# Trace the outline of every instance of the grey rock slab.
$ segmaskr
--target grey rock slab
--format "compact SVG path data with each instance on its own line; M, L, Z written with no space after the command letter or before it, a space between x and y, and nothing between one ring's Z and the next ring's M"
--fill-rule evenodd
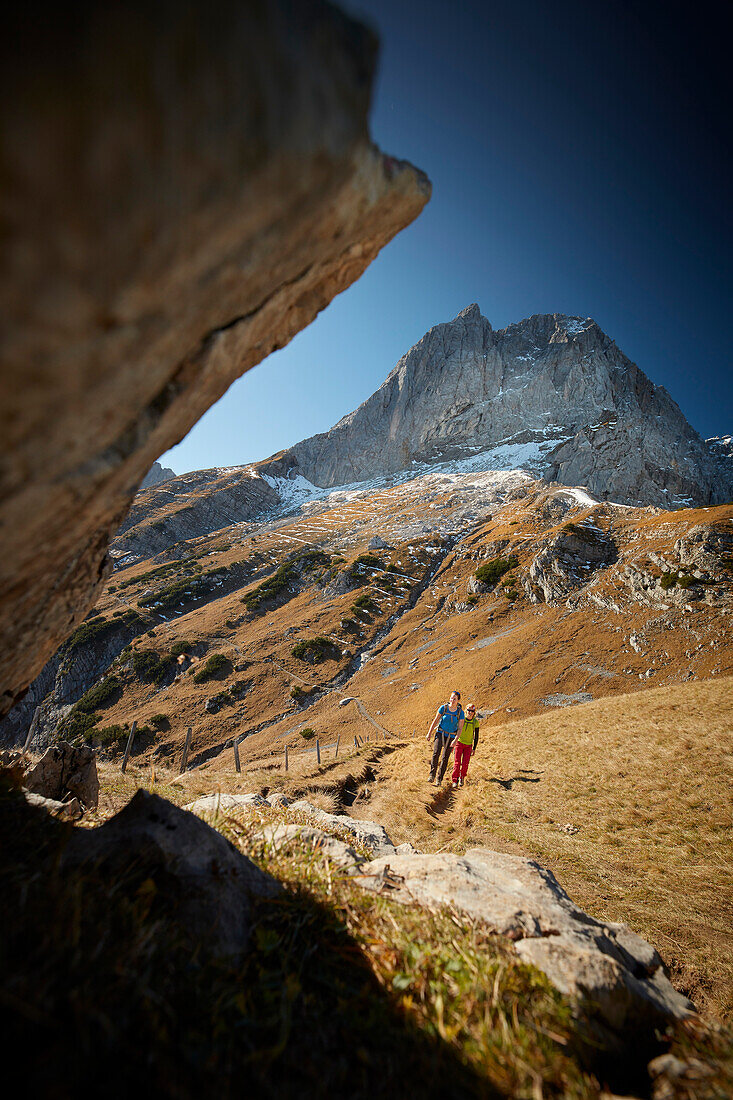
M406 903L414 903L435 907L448 905L488 924L493 930L514 940L517 954L539 968L560 991L579 1000L615 1033L638 1023L654 1023L669 1017L682 1018L694 1010L690 1002L673 988L664 973L661 960L654 948L624 925L599 922L578 908L563 890L552 873L531 859L492 852L486 849L471 849L462 856L451 854L393 854L382 856L363 866L358 882L364 887Z
M291 804L289 810L300 811L310 816L316 821L327 826L337 827L350 833L362 844L378 853L382 851L394 852L394 846L385 829L376 822L352 818L347 815L332 814L321 810L304 800L300 800Z
M233 795L221 792L201 797L186 805L185 809L198 815L205 814L216 814L230 810L235 810L262 806L268 804L264 797L255 793L251 793L240 795Z
M265 801L272 807L286 807L290 805L292 800L287 796L281 792L272 792L266 797Z
M96 829L74 829L64 853L63 866L93 864L100 874L108 874L111 883L121 874L137 866L143 874L152 878L161 894L171 899L177 921L195 943L201 942L217 953L236 956L246 948L250 932L253 899L273 897L282 891L281 885L252 863L218 832L193 814L179 808L156 795L140 790L120 813Z
M294 841L303 841L307 843L321 854L325 854L335 863L344 868L357 868L364 862L363 857L357 854L355 850L343 841L315 827L296 823L268 825L261 831L264 838L278 848L283 847Z

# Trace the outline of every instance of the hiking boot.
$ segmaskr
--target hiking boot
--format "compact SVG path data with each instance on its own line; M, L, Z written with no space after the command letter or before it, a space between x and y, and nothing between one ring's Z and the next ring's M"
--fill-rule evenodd
M453 789L457 789L459 785L459 782L457 781L452 781L452 787Z
M458 786L462 788L464 785L464 778L462 777L460 777L458 781Z

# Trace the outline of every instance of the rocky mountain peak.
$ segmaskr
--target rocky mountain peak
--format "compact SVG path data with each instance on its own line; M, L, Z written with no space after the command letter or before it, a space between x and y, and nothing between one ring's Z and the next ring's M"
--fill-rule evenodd
M348 484L425 465L480 459L483 469L525 468L534 474L569 485L585 484L597 496L630 504L653 504L667 507L720 503L733 498L733 463L720 449L704 442L663 387L655 386L592 318L557 313L537 314L496 331L473 302L452 320L432 327L399 361L375 394L328 431L303 441L277 459L318 486Z

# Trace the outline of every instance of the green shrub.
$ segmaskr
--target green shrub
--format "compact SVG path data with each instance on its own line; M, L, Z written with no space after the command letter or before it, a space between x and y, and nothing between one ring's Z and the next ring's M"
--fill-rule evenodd
M133 671L139 680L159 685L172 670L174 662L170 655L160 656L153 650L141 650L133 653L132 660Z
M256 612L262 609L263 605L280 595L298 575L291 562L286 562L269 578L243 597L242 601L250 612Z
M351 607L352 611L357 612L362 611L372 611L376 606L370 594L368 593L364 593L356 598Z
M206 682L212 679L221 679L232 671L232 666L230 660L222 654L212 654L207 660L203 667L193 676L194 682L198 684Z
M497 557L478 567L475 573L476 578L481 582L493 588L503 576L511 570L517 567L519 563L515 555L507 558Z
M106 746L125 741L129 734L129 730L126 726L120 725L113 725L106 727L92 729L86 739L93 741L101 746Z
M690 575L679 575L677 579L677 585L683 589L687 589L699 583L696 578Z
M360 566L376 568L383 568L383 560L376 555L368 553L358 556L353 563L356 566Z
M305 690L299 685L294 685L290 690L290 697L295 700L298 699L306 694Z
M195 643L183 639L173 643L170 650L170 653L173 658L183 655L187 655L191 653L195 647Z
M297 643L291 651L292 656L304 660L311 656L317 663L328 656L334 656L336 647L332 640L323 636L317 636L311 639L305 639Z
M465 602L471 606L475 605L478 601L479 597L475 594L471 594L466 597Z
M119 679L115 676L110 676L93 686L81 697L75 705L75 709L90 713L98 708L110 705L121 686Z
M74 707L59 724L55 732L55 739L72 741L80 739L90 739L93 728L99 720L99 715L79 710Z
M150 721L153 728L160 731L170 729L170 722L168 716L163 713L158 713L151 717Z
M300 735L306 740L310 740L316 736L315 730L309 727L306 727L300 731Z
M143 627L148 625L148 620L144 619L138 612L128 608L120 617L109 619L100 616L82 623L77 629L63 644L60 649L61 655L69 655L80 647L89 643L99 641L124 626L133 627Z
M663 572L660 579L660 586L665 591L675 587L678 583L679 575L677 572Z

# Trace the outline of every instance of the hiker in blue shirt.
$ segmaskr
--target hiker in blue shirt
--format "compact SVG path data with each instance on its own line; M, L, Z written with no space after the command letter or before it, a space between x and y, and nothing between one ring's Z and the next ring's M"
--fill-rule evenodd
M465 716L460 704L460 692L453 690L448 704L440 705L426 736L427 741L435 735L429 780L430 784L436 781L440 784L443 780L456 737L460 734L463 728Z

